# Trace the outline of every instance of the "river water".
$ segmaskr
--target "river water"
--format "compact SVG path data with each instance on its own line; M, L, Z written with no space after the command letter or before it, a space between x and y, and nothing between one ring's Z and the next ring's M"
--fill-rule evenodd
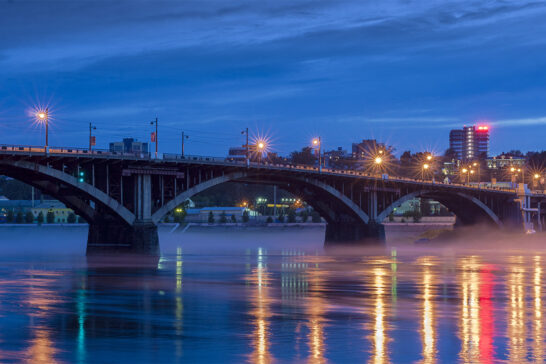
M122 262L85 259L85 228L43 228L0 229L0 362L150 363L201 362L215 363L238 362L384 363L391 362L484 362L544 362L544 303L546 250L512 241L477 245L423 247L399 246L394 241L381 249L323 250L323 230L227 231L171 233L166 229L161 232L162 256L157 262L126 259Z

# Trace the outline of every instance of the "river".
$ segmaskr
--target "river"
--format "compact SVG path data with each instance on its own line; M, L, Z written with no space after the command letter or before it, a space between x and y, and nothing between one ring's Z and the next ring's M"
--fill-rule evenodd
M444 246L412 246L391 241L385 248L339 249L323 250L323 229L279 229L275 231L197 231L171 234L168 227L160 230L162 254L159 261L86 259L84 255L86 230L80 227L39 227L33 228L1 228L0 236L0 362L141 363L204 362L211 363L241 362L266 363L270 362L353 363L424 362L511 363L544 362L544 299L546 250L535 243L487 240L494 237L480 236L476 243Z

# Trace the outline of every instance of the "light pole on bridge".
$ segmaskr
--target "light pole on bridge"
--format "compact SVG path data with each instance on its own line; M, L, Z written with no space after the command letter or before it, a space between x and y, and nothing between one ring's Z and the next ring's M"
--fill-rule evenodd
M47 154L48 150L48 133L49 115L49 111L47 107L45 110L46 111L42 111L38 112L36 116L37 116L38 120L45 123L45 151Z
M320 173L322 169L322 165L321 148L321 138L320 136L318 137L313 139L312 142L313 146L316 148L318 148L318 159L319 171Z
M158 154L158 118L156 118L155 121L153 121L149 124L154 125L155 123L155 132L152 133L152 142L155 142L155 157L157 160Z
M182 132L181 139L181 156L184 157L185 153L185 139L188 139L189 137L187 134L186 136L184 132Z
M96 130L96 126L93 126L91 122L89 124L89 153L93 152L92 151L92 148L95 144L96 146L96 140L94 136L92 134L92 130Z

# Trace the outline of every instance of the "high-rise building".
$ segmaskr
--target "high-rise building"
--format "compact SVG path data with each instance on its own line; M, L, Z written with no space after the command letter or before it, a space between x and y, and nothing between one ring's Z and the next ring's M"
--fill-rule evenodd
M110 152L123 153L148 153L148 142L140 142L132 138L125 138L119 142L110 142L109 147Z
M455 155L457 160L466 160L483 159L487 158L489 149L489 130L488 126L481 125L477 126L464 126L463 129L455 129L450 131L450 148Z

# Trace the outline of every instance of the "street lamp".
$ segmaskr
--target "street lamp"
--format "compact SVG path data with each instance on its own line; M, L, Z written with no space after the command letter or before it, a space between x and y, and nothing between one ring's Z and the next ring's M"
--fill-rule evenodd
M36 115L37 121L45 123L45 151L47 154L48 150L48 130L49 116L49 112L47 107L44 111L39 111Z
M258 140L256 144L256 150L258 154L259 163L260 161L261 163L263 152L265 151L266 145L265 141L261 140Z
M96 130L96 126L93 126L91 122L89 124L89 153L92 153L92 148L95 144L96 146L96 140L94 136L92 136L92 130Z
M379 157L379 156L375 158L374 163L378 165L382 165L381 164L383 161L382 157Z
M424 179L425 172L430 168L430 166L428 163L424 163L422 167L422 180L424 181L425 177ZM428 157L427 158L428 160Z
M319 164L319 172L321 172L322 168L321 148L321 138L320 136L318 137L313 139L312 142L313 147L318 148Z

